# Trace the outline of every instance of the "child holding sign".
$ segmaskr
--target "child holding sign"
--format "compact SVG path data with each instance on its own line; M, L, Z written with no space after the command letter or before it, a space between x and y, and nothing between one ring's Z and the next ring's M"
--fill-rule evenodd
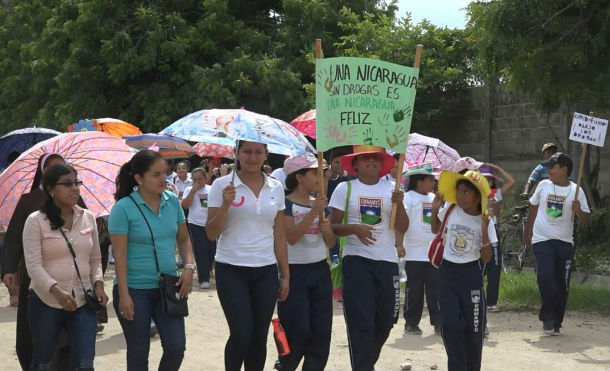
M541 307L538 318L543 322L543 332L548 335L560 335L567 300L572 262L574 252L573 243L573 213L578 217L579 222L586 223L590 213L584 192L574 183L569 180L573 165L572 159L565 153L557 152L541 164L548 168L549 179L541 181L530 200L531 204L525 232L525 241L528 246L532 246L533 252L536 258L536 270L541 300ZM578 199L574 199L578 188Z
M406 213L402 202L403 192L394 192L394 183L380 178L389 173L395 162L392 156L386 153L383 148L367 145L354 147L354 153L341 158L342 167L350 174L357 175L358 179L340 183L334 192L329 204L331 208L331 222L336 235L346 236L342 262L344 313L347 327L352 370L372 370L380 355L381 349L398 318L400 305L400 290L394 232L389 229L389 221L393 202L397 204L396 229L403 234L406 230ZM404 256L405 252L402 248L397 252L400 257ZM345 212L348 216L343 224Z

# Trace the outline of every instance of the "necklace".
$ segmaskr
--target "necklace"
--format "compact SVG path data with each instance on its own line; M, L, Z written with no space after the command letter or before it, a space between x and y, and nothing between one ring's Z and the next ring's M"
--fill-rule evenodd
M565 196L565 200L567 200L569 195L570 194L572 189L571 184L570 182L567 186L568 188L569 186L569 190L568 192ZM556 185L557 184L553 183L553 192L556 196L557 195L556 188L555 189Z

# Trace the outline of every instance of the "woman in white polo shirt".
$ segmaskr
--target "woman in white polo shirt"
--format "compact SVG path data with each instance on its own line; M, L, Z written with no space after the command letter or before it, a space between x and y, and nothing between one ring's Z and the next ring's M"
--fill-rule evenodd
M393 202L397 204L395 228L401 233L405 233L407 224L406 214L403 204L403 191L394 192L394 182L381 178L390 172L395 162L394 158L382 148L368 145L354 147L354 153L341 158L342 167L350 174L357 175L358 179L347 182L340 183L334 191L329 204L331 208L331 220L335 234L346 237L342 263L344 312L348 333L352 369L360 371L372 371L380 355L381 349L398 318L400 290L394 232L389 229L389 221ZM348 214L346 224L341 223L346 212ZM404 257L404 248L397 254Z
M188 218L188 226L191 238L197 266L199 284L202 289L206 289L210 288L210 273L212 268L213 260L216 248L216 241L208 239L205 230L208 213L208 195L212 186L206 185L207 174L203 168L196 168L192 170L191 177L193 184L185 189L182 200L182 207L189 209Z
M287 300L278 304L278 313L282 326L285 330L290 347L290 353L279 357L279 368L283 371L294 371L304 357L302 370L323 370L327 363L330 347L332 320L332 284L329 266L327 262L328 248L336 242L328 219L319 220L320 213L329 214L326 197L314 198L310 195L318 189L317 169L318 161L314 155L306 154L285 159L283 170L286 174L285 184L287 191L283 221L288 243L288 258L291 272L290 293Z
M238 166L236 172L216 179L212 185L208 200L208 219L206 225L206 233L211 240L218 238L215 267L218 296L230 329L230 335L225 348L225 370L240 370L243 364L245 370L262 370L265 364L267 335L276 301L286 300L289 287L289 274L286 239L282 225L282 215L285 207L283 186L280 182L264 174L261 170L268 153L265 144L245 141L238 141L236 157ZM278 267L281 276L278 280Z

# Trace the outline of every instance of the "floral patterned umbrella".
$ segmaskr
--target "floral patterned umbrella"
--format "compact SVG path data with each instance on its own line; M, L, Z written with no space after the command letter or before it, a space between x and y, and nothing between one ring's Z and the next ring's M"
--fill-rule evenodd
M102 118L98 119L84 119L74 124L68 125L68 132L100 131L104 132L113 136L121 137L126 136L140 135L142 133L139 128L131 124L121 120L112 118Z
M193 147L199 156L202 157L220 158L235 159L235 146L200 142L201 143L196 143Z
M83 181L81 189L81 195L87 206L97 217L108 215L114 203L115 183L120 167L132 157L130 147L126 145L122 139L102 132L101 131L65 133L39 143L25 152L0 175L0 224L8 225L18 200L23 193L29 192L36 170L39 158L46 153L58 153L72 166L77 170L79 179Z
M298 130L305 135L315 139L316 137L316 109L311 110L306 112L302 114L289 123L294 126Z
M438 139L414 133L409 134L409 135L405 158L405 162L408 167L417 164L430 163L435 170L436 171L452 169L455 161L460 158L458 152Z
M219 109L203 110L192 113L178 120L163 130L159 134L174 136L190 141L210 143L233 146L236 140L243 140L267 144L268 152L292 156L307 153L315 153L315 149L299 131L284 121L264 115L248 111L243 109Z

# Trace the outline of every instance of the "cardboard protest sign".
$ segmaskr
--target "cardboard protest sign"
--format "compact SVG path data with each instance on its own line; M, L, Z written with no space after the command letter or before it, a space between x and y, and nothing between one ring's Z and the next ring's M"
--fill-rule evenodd
M419 68L408 67L374 59L339 57L341 58L316 59L316 146L319 152L339 146L361 144L381 146L399 153L404 153L410 129L419 71Z
M603 147L608 126L608 120L606 120L574 112L574 115L569 139L572 140L597 146Z

